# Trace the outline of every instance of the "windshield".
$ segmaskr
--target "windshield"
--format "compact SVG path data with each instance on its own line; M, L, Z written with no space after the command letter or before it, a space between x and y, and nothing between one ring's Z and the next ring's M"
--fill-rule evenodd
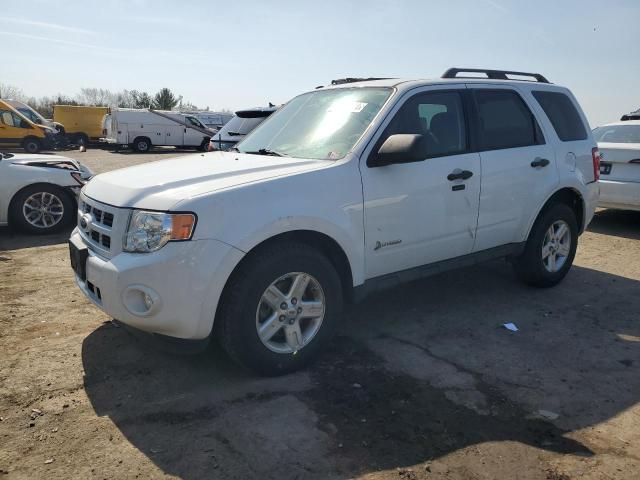
M338 159L343 157L351 150L387 100L391 93L392 89L368 87L320 90L301 95L292 100L237 146L241 152L268 151L287 156L314 159Z
M38 124L42 124L46 122L46 120L35 111L32 109L28 107L21 107L16 109L26 117L33 122Z
M595 138L596 142L609 143L640 143L640 125L613 125L611 126L605 126L594 129L593 133Z

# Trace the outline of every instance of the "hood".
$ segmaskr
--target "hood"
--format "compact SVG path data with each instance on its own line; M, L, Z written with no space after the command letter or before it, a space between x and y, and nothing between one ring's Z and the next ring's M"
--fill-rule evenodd
M84 193L97 201L119 207L130 207L157 210L169 210L179 202L197 196L267 179L294 174L325 166L332 161L322 160L308 160L280 157L216 151L204 154L193 154L108 172L96 176L84 187Z
M51 168L66 169L74 171L82 171L83 169L78 161L67 157L55 155L20 154L16 154L10 158L5 160L14 164Z

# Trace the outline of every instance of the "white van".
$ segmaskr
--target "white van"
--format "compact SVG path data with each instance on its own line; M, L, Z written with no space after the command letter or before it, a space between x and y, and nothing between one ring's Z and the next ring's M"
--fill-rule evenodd
M147 152L154 146L194 147L205 150L214 132L203 125L195 116L176 112L145 109L113 109L110 114L105 115L103 121L103 137L102 141L117 145L127 145L139 152Z

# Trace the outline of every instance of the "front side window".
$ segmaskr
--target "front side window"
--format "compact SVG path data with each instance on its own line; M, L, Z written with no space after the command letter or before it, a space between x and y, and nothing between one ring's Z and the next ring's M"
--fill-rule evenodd
M543 143L542 136L534 116L522 99L515 91L507 90L476 90L475 94L478 116L479 145L481 150L494 150L529 146Z
M392 92L391 88L362 87L319 90L301 95L293 99L252 132L237 148L242 152L270 152L286 156L314 159L337 159L342 158L351 151L378 113ZM224 127L230 131L232 121Z
M467 140L462 99L458 92L431 92L416 95L405 102L390 123L378 143L377 148L391 135L398 134L418 134L423 136L425 143L425 150L427 157L436 157L462 153L467 150Z
M2 119L2 123L8 126L19 128L29 128L28 123L22 118L13 112L4 110L0 111L0 116Z
M566 94L558 92L542 91L534 91L532 94L540 105L549 119L560 140L564 142L571 141L585 140L587 137L587 131L579 114L570 98Z
M610 126L605 126L594 129L593 133L596 142L603 143L635 143L640 144L640 125L612 125Z

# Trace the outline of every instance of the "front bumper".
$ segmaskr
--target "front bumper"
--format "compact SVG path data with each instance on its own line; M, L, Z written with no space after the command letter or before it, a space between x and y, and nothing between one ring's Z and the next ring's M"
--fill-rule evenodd
M140 330L176 338L196 340L207 338L212 328L218 301L228 277L243 255L241 251L217 240L202 240L182 242L170 242L158 251L146 254L122 252L109 259L95 253L75 228L70 239L75 245L89 247L89 254L86 263L86 281L76 275L76 282L87 298L107 314L123 323ZM144 293L153 301L149 309Z
M610 208L632 210L640 210L640 183L636 182L626 182L610 180L601 180L599 181L600 187L600 197L598 205L604 208Z

